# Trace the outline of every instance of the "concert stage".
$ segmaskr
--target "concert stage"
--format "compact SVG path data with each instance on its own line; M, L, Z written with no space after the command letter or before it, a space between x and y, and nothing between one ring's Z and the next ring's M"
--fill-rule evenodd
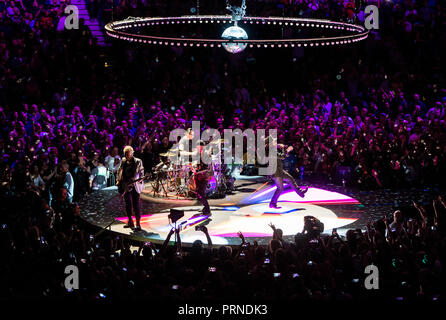
M268 203L276 187L259 176L255 179L238 179L235 184L235 191L221 198L209 199L212 215L209 220L197 211L203 207L194 199L170 197L154 197L151 192L149 182L141 197L142 218L140 231L124 228L127 219L122 198L114 187L92 193L80 202L81 216L87 221L95 225L138 240L162 243L171 229L168 217L171 208L183 210L185 215L176 224L182 223L181 239L183 244L188 246L198 239L206 243L206 238L203 232L195 230L195 226L205 223L214 245L239 245L238 231L242 232L249 242L255 240L260 244L267 244L272 235L270 223L283 230L285 240L292 241L296 233L303 231L303 216L310 215L316 217L324 223L324 233L331 233L332 228L337 228L339 234L343 236L348 229L364 229L367 221L391 214L397 205L410 205L411 197L420 197L420 192L413 190L394 192L387 190L363 192L349 190L333 185L310 185L305 198L301 198L294 192L288 189L279 199L280 209L270 209Z

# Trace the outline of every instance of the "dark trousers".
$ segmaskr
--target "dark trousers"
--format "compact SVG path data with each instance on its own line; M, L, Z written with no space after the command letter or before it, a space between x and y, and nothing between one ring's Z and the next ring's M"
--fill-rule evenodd
M133 187L130 191L126 192L125 192L124 196L126 211L129 221L132 222L132 213L134 212L137 224L139 224L141 218L140 199L140 195Z
M204 207L203 209L203 213L210 213L210 209L206 196L206 188L208 183L207 179L196 179L196 185L197 199L202 203Z
M116 184L116 177L114 172L109 171L108 186L115 186Z
M279 198L282 193L283 193L284 189L284 181L290 182L293 188L297 193L301 192L301 190L294 178L286 171L282 170L280 173L272 177L273 181L274 181L277 188L270 202L270 204L276 205Z

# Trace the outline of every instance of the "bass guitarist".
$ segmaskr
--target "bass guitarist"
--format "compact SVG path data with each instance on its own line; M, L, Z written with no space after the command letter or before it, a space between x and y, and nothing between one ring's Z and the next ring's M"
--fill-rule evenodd
M209 179L212 175L212 171L207 163L203 162L203 153L207 152L204 147L205 145L204 141L199 141L197 148L197 152L199 153L200 159L197 165L194 175L194 180L196 187L196 192L197 198L203 205L203 209L201 210L204 215L211 216L210 206L207 200L206 191L207 186Z
M140 200L140 194L144 187L144 183L141 179L144 175L144 169L142 160L133 156L134 152L133 148L127 145L124 149L124 155L125 157L122 161L117 173L117 181L118 189L122 190L125 203L126 212L128 217L128 222L125 227L134 229L134 225L132 217L132 213L134 213L136 220L136 229L141 231L140 221L141 217ZM138 180L137 183L133 181Z

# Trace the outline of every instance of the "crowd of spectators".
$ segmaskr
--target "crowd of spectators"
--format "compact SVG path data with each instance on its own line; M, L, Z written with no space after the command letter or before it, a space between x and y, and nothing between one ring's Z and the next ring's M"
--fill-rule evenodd
M232 252L228 247L205 251L198 242L189 254L179 255L176 248L165 246L155 257L147 247L141 247L143 256L131 252L129 241L119 238L91 239L86 225L79 220L78 199L93 190L112 184L124 145L132 145L149 173L158 160L158 155L172 146L167 137L173 128L190 126L192 120L200 120L202 128L277 128L280 142L295 146L287 162L287 169L306 180L342 183L363 189L444 186L446 144L445 137L446 91L443 60L446 12L440 1L386 1L380 18L382 29L374 32L361 48L345 51L335 48L322 52L296 50L254 53L249 51L228 58L225 52L172 49L141 49L129 44L114 43L113 52L98 48L88 29L80 21L80 30L59 29L64 4L0 0L0 118L2 243L6 264L2 265L2 295L57 296L63 289L60 285L64 266L73 261L81 267L86 297L162 292L164 296L220 297L245 292L261 297L310 297L323 299L357 297L367 294L352 281L363 276L363 267L371 262L383 267L385 291L394 296L424 295L433 298L445 285L442 269L444 243L437 216L432 222L423 218L404 221L403 225L386 229L385 221L378 221L367 232L351 231L345 241L335 236L317 239L297 236L295 243L285 243L276 237L269 248L255 245L244 246ZM300 5L311 9L305 16L331 16L330 10L313 8L304 1L280 7L260 3L252 8L258 13L273 14L305 15ZM180 10L181 6L166 7L129 1L122 8L132 7L136 16L141 5L149 11L155 7L159 12ZM331 1L312 1L311 3L331 5ZM435 204L440 212L444 203L440 200ZM277 61L274 54L283 54L284 59ZM265 252L270 262L265 264ZM110 64L103 60L108 55Z
M97 300L124 299L128 300L143 299L155 300L172 299L211 301L218 299L243 300L260 300L365 301L376 299L413 301L417 300L432 301L441 299L445 293L444 259L446 239L444 229L445 203L441 197L433 201L433 206L424 207L414 202L419 214L410 218L399 211L394 212L393 222L387 217L367 224L367 230L349 230L343 240L334 229L331 235L321 235L318 220L309 219L302 232L298 232L293 241L284 241L280 226L270 225L272 236L268 246L259 246L256 242L248 243L240 232L241 245L237 247L223 246L214 248L205 226L200 229L208 239L206 245L197 239L189 249L183 248L180 241L172 247L167 244L175 232L182 233L172 229L163 245L159 246L152 243L136 243L119 236L103 234L96 236L76 219L51 226L51 221L42 219L39 224L31 224L31 216L17 229L3 223L0 231L2 255L0 279L0 297L5 298ZM64 285L65 277L64 270L67 265L79 266L79 290L67 290ZM39 207L35 205L23 213L47 218L46 206ZM365 267L372 265L378 268L375 282L366 279ZM367 283L378 286L377 290L366 290Z
M0 0L0 104L3 109L13 108L25 101L42 104L38 107L47 107L65 102L74 103L76 101L66 101L68 90L77 96L70 99L85 99L94 91L103 71L103 66L97 46L97 39L92 37L90 29L85 25L83 19L79 18L79 29L73 29L69 30L64 28L65 17L64 8L71 3L67 1L54 2L44 1L10 1Z

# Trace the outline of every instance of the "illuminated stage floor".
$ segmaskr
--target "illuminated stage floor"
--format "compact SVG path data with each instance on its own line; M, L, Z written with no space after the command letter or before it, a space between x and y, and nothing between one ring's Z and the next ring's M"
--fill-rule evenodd
M197 240L207 243L203 232L194 230L196 225L206 223L214 245L240 245L240 240L236 232L241 231L249 241L257 240L259 244L267 244L273 233L268 225L272 223L278 228L282 229L286 240L292 241L295 234L303 230L303 217L307 215L315 216L324 223L324 233L331 233L332 228L337 228L339 234L343 235L349 229L363 228L368 220L392 213L396 200L409 202L412 197L411 192L404 196L383 190L379 192L359 192L353 193L336 186L311 186L303 199L290 189L280 196L278 204L282 209L270 209L268 203L276 187L259 180L237 180L236 191L220 199L209 199L212 215L209 220L197 211L203 207L195 200L168 198L153 198L148 191L142 195L142 207L141 232L123 227L127 221L123 200L113 188L96 192L81 201L81 214L84 219L93 224L110 230L140 240L162 243L171 229L168 217L171 208L183 210L185 215L177 223L182 223L181 241L186 246Z

